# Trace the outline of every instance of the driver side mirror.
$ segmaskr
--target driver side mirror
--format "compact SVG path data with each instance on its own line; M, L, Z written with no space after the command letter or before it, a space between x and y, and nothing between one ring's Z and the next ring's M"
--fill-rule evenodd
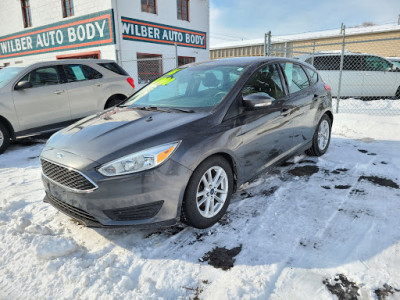
M18 82L14 89L17 90L21 90L29 88L33 88L31 87L33 86L31 82L27 81L21 81L19 82Z
M248 94L250 95L243 96L243 106L251 110L260 109L273 105L272 104L273 99L267 94L262 92L257 92L259 93Z

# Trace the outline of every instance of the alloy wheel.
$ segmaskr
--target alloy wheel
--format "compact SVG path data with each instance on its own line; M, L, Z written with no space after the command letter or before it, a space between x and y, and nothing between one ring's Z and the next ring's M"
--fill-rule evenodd
M318 142L318 147L320 150L324 150L327 146L329 141L330 129L328 121L324 119L320 124L319 128L318 129L318 137L317 144Z
M197 208L201 215L206 218L211 218L218 214L223 207L227 197L228 193L228 177L225 171L222 167L218 166L213 166L206 171L201 178L197 188L196 199Z

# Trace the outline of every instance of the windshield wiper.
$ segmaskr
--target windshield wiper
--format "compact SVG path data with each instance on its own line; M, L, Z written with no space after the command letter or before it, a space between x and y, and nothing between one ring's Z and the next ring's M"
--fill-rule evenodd
M155 111L168 112L169 114L170 110L159 108L161 107L151 106L131 106L131 108L134 108L142 110L153 111Z
M172 110L188 113L194 113L195 111L190 109L174 108L169 107L169 108L167 109Z

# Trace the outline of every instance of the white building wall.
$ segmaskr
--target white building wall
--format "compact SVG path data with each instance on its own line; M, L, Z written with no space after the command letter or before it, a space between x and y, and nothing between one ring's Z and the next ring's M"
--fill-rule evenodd
M74 16L63 18L61 0L30 0L32 27L24 28L21 4L21 0L0 0L0 37L26 30L34 29L41 26L44 26L63 21L72 21L78 17L110 9L112 8L112 0L73 0L74 6ZM24 65L40 61L55 60L57 55L72 54L95 51L100 50L101 59L116 59L115 45L107 45L105 46L98 46L87 48L73 50L49 52L42 54L23 56L0 60L0 66L6 63Z
M137 72L137 53L160 54L164 58L163 71L165 72L175 67L175 45L143 42L144 41L122 40L123 31L121 17L124 17L192 30L206 33L206 49L178 46L178 56L195 57L196 61L209 60L209 0L189 0L189 21L177 20L177 0L157 0L157 14L141 12L141 0L74 0L74 17L62 18L61 0L30 0L32 20L32 28L23 28L23 20L20 0L0 0L0 37L11 34L67 20L72 22L74 18L105 10L114 9L115 31L116 41L115 45L98 46L73 50L51 52L40 54L0 59L0 66L5 63L16 64L28 64L39 61L55 60L57 55L71 54L101 50L101 58L117 60L138 83Z
M137 72L137 53L156 54L161 54L163 57L163 71L166 72L171 69L175 68L175 46L171 45L151 43L140 41L122 40L122 34L123 30L121 21L121 17L126 17L161 24L192 30L206 32L206 49L202 49L178 46L178 56L195 57L196 62L207 60L209 59L209 0L189 0L189 21L178 20L177 15L177 0L157 0L157 14L154 14L141 11L141 1L123 0L118 0L118 4L114 4L114 8L117 7L115 15L117 31L117 49L123 48L120 55L120 63L134 79L138 83Z

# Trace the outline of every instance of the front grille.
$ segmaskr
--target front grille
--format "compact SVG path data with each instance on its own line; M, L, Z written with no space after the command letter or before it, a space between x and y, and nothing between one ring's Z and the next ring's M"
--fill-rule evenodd
M64 186L76 190L85 191L89 191L94 189L97 187L92 183L84 176L78 172L59 165L55 164L43 159L41 159L42 170L44 175L51 180Z
M81 221L87 225L88 226L101 226L101 224L91 215L87 212L83 210L73 206L58 199L49 194L47 194L47 198L46 200L56 208L66 214L76 219Z
M140 205L110 210L104 210L103 213L111 219L115 221L130 221L148 219L154 217L160 210L164 202L163 200L159 201L146 204Z

